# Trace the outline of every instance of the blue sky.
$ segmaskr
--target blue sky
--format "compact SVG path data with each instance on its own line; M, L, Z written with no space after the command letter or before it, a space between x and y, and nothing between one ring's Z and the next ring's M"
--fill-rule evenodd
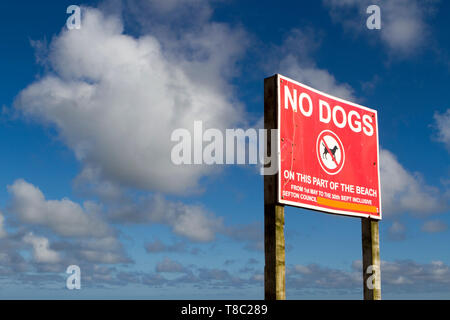
M450 80L449 3L442 1L322 1L260 2L188 0L154 1L114 0L77 3L62 1L1 3L1 101L0 141L2 149L0 183L0 298L218 298L222 299L263 298L263 180L255 166L174 166L170 160L171 132L177 128L191 128L197 119L212 128L258 127L263 113L263 79L278 72L318 89L378 110L380 139L383 219L380 223L383 298L404 299L450 298L450 200L450 109L448 90ZM362 298L360 220L285 207L287 299L358 299ZM66 8L73 3L83 7L81 30L66 29ZM81 267L82 290L67 290L65 269L73 263ZM380 4L382 30L367 30L365 9L371 4Z

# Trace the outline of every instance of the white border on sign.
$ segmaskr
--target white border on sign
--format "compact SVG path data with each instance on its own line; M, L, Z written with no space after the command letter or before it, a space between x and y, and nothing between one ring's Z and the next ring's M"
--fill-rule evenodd
M276 73L277 79L276 87L277 93L277 123L278 133L277 137L278 151L277 157L278 165L278 203L284 204L296 207L305 208L327 213L349 216L356 217L373 218L371 219L382 220L381 183L380 179L379 146L378 121L377 110L371 109L349 101L330 95L286 77ZM280 80L283 79L288 81L324 96L353 106L361 109L375 113L377 138L377 155L378 177L378 184L379 188L378 192L379 206L379 216L374 216L369 213L355 212L351 212L335 209L326 208L307 204L302 204L282 199L281 196L281 176L280 172L281 168L281 149L280 136L281 132L280 127L281 122L280 117L281 102L280 99Z

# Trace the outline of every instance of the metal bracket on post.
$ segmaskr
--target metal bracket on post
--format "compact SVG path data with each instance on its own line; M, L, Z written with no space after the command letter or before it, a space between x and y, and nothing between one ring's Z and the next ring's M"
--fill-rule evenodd
M265 297L266 300L282 300L286 299L285 283L285 249L284 226L284 206L277 203L278 181L278 173L270 175L264 175L264 237L265 259L264 279ZM271 141L271 134L270 130L277 129L277 102L278 98L277 81L277 75L264 79L264 126L267 131L266 156L271 148L271 144L277 141ZM271 155L272 161L277 158Z
M363 268L363 282L364 300L381 300L381 284L380 261L379 234L379 221L366 218L361 218L362 234L362 254L363 258L362 262Z

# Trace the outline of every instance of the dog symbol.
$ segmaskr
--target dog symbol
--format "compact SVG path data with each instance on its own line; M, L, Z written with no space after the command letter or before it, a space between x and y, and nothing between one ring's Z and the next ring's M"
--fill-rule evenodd
M323 142L322 143L323 147L324 145L324 151L322 155L323 159L327 159L327 154L329 153L327 148ZM331 151L333 157L335 157L335 154L338 149L338 146L334 146L330 151Z

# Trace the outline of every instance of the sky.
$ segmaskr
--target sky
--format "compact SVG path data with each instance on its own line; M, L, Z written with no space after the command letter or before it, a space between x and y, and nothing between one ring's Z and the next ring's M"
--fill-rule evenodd
M335 96L378 110L383 219L380 224L382 299L450 299L450 106L448 90L450 82L450 43L448 39L450 2L435 0L358 1L354 0L286 1L281 5L273 1L199 0L115 0L75 2L65 1L18 1L0 4L1 42L0 139L1 154L0 195L0 299L260 299L264 298L263 203L263 180L257 165L175 165L171 160L173 130L180 128L192 129L195 121L202 121L205 128L261 128L263 113L263 79L278 73ZM362 299L361 226L360 218L337 216L285 206L287 299ZM81 290L66 289L67 267L75 264L81 269ZM381 29L368 30L366 8L373 3L381 8ZM81 28L67 29L69 5L81 6Z

